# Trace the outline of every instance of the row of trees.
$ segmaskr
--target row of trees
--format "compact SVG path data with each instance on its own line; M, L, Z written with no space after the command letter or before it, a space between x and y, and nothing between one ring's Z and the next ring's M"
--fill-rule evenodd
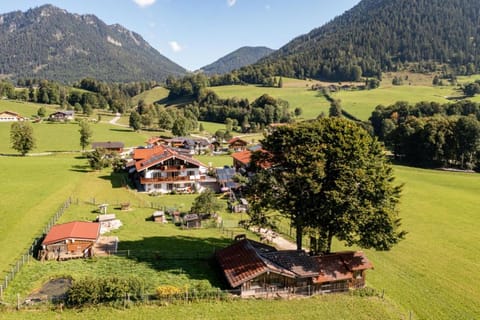
M398 158L412 165L457 167L463 169L480 169L480 105L469 101L462 101L455 103L442 105L434 102L422 102L412 106L405 102L399 102L387 107L377 106L370 119L375 133L394 154Z
M159 84L154 81L149 81L125 83L108 83L89 78L85 78L73 84L74 90L70 87L63 85L58 82L41 79L22 79L17 81L17 85L19 89L16 90L13 83L5 80L0 81L0 96L19 100L45 104L58 104L67 109L73 109L77 112L82 112L90 116L94 109L106 109L115 112L125 113L130 107L132 97L152 88Z

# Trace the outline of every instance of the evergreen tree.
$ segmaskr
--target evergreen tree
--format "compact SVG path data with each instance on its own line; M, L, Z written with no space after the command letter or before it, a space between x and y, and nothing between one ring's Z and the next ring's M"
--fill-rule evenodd
M129 117L129 127L133 129L134 131L138 131L140 129L141 123L141 117L136 111L132 111Z

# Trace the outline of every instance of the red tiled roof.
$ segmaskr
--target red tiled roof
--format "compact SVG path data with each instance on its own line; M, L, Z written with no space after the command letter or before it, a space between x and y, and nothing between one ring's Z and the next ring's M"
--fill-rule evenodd
M145 158L140 158L136 161L135 166L138 172L148 168L174 157L197 166L208 167L196 159L189 156L181 154L175 151L168 147L164 146L156 146L158 147L147 149L134 149L137 150L153 150L149 153L145 152L141 154ZM136 159L134 154L134 159Z
M252 152L249 150L245 150L243 151L237 152L230 154L233 158L241 163L246 166L250 164L251 160ZM259 164L259 166L264 169L270 168L272 165L270 162L266 161L263 162ZM266 153L267 151L263 149L261 149L257 151L261 152Z
M165 148L165 146L160 145L152 148L138 148L134 149L133 158L133 159L138 160L140 160L148 158L157 153L162 153Z
M247 150L243 150L245 151L236 152L231 155L234 159L245 165L247 165L250 163L251 159L251 155L252 155L251 151Z
M76 222L71 222L62 224L54 225L46 236L41 245L47 245L58 242L68 239L76 239L89 240L96 241L99 235L100 229L100 223L75 221Z

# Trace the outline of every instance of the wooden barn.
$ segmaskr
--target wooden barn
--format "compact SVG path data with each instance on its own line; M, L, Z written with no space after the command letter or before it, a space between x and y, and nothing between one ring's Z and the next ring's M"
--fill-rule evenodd
M290 250L278 250L271 246L247 239L242 239L223 249L216 252L216 258L230 287L235 290L242 296L263 296L271 294L281 295L292 294L310 295L314 294L347 291L352 288L360 288L365 286L365 270L374 268L362 252L343 252L320 256L311 256L304 251Z
M90 257L94 255L93 248L100 235L100 223L94 222L87 222L76 221L62 224L54 225L44 239L42 243L42 249L40 252L39 256L41 260L45 259L50 260L54 259L59 260L65 260L75 258L79 258Z

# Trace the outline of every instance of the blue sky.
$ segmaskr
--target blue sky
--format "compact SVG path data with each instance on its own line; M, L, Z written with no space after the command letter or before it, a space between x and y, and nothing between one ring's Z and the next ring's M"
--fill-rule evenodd
M243 46L266 46L276 50L294 38L322 25L357 4L361 0L193 0L52 0L48 1L36 0L0 0L0 14L18 10L23 11L49 3L73 13L95 15L108 24L118 23L140 35L162 54L189 70L194 71Z

